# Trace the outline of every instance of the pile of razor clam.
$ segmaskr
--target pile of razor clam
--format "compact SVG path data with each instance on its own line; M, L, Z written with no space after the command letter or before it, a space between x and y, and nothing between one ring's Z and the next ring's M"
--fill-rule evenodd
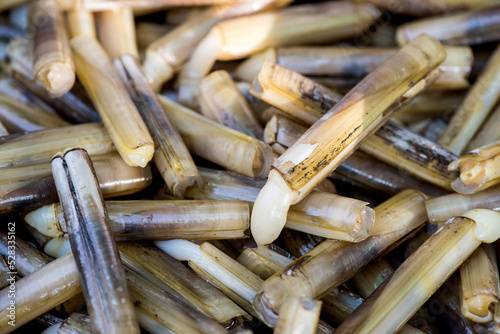
M333 1L247 0L0 0L0 333L94 333L289 333L500 333L500 284L498 264L500 249L500 157L500 0L353 0Z

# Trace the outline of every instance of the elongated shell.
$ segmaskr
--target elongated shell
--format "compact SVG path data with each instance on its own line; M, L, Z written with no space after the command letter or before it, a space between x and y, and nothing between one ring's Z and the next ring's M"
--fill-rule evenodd
M155 240L184 238L189 239L232 239L248 237L245 233L249 226L249 207L247 203L239 201L186 201L182 200L176 201L109 201L105 202L110 221L110 227L116 239L128 240L151 239ZM60 205L52 204L41 208L29 213L25 218L28 223L46 235L53 237L60 237L68 232L68 226L61 209Z
M96 20L98 36L100 42L105 49L111 59L115 59L127 54L137 58L139 57L136 42L134 15L132 9L122 7L100 12L96 14Z
M15 325L18 327L32 320L67 300L78 294L81 290L81 285L74 262L73 255L69 255L53 261L44 266L31 275L27 276L16 282L16 294L15 302L16 318ZM8 316L10 310L8 309L11 300L8 289L2 289L0 292L0 333L7 333L12 330L12 326L8 323L10 320Z
M458 216L470 210L478 208L486 209L499 210L500 208L500 187L496 187L472 194L459 194L455 193L428 199L426 203L427 212L430 222L435 224L444 222L453 217Z
M286 221L286 214L290 205L296 203L305 197L319 182L325 178L344 160L348 157L363 140L374 132L387 120L391 113L386 110L399 99L405 99L404 94L417 82L425 85L425 77L444 60L446 54L442 45L435 39L427 35L422 35L396 53L363 80L317 122L291 147L274 162L266 185L259 194L252 213L251 224L252 234L258 244L268 244L277 238ZM394 68L405 68L406 70L395 73Z
M474 322L485 323L493 319L493 313L490 309L491 303L498 303L500 299L500 289L499 276L494 246L490 244L482 244L474 253L460 268L461 286L461 308L462 314Z
M476 133L467 146L464 152L469 152L480 147L487 145L500 140L500 135L497 130L500 126L500 108L498 105L490 114Z
M147 126L153 138L155 145L155 150L154 161L164 179L171 194L179 198L182 198L186 189L193 186L200 187L202 182L201 178L189 152L179 133L167 116L155 93L149 85L140 65L136 59L129 55L124 55L120 59L116 59L114 63L121 75L130 95Z
M33 77L45 87L50 95L54 97L58 97L63 95L71 89L75 81L75 67L72 58L61 10L56 1L50 0L45 0L41 1L35 1L30 8L30 19L29 21L34 32L34 50Z
M498 47L491 56L483 71L469 91L460 107L453 115L445 131L439 140L439 144L448 149L456 154L461 154L467 146L488 115L493 109L500 98L500 88L496 84L500 79L500 47Z
M286 227L308 233L332 239L343 240L354 242L358 242L367 238L372 229L375 218L375 213L371 208L367 207L367 203L358 200L337 195L320 192L313 192L297 204L290 207L287 217Z
M105 52L95 39L81 35L71 40L71 46L74 54L78 77L86 89L97 108L105 126L118 151L126 163L132 166L144 167L152 159L154 152L154 143L144 123L129 96L119 76Z
M402 25L397 28L396 39L399 44L403 45L416 38L420 35L426 33L449 45L461 45L482 43L498 39L497 29L499 24L500 7L496 7L479 10L475 9L456 13L417 20Z
M262 138L262 128L256 119L242 94L240 93L232 79L226 71L221 70L213 72L202 80L200 84L200 93L198 97L202 112L205 116L222 124L258 139Z
M389 107L395 99L408 90L408 82L414 82L421 78L431 69L444 60L445 52L442 46L434 39L428 36L421 36L411 48L401 50L369 75L353 90L347 95L314 126L291 148L277 161L273 163L273 168L278 169L291 188L300 193L307 193L314 183L309 180L321 177L337 166L336 161L341 160L345 149L356 144L379 125L387 115L383 115L384 108L381 104L383 99L384 106ZM414 72L410 75L396 79L391 74L395 65L399 63ZM380 82L380 78L394 78L393 82L385 81L384 87L371 85L371 79ZM314 173L317 177L307 175L316 165ZM335 131L329 126L342 127L341 131ZM366 110L372 110L368 115L364 114ZM348 123L352 131L345 129ZM325 143L325 147L319 146L319 142ZM296 165L297 165L290 174L289 169ZM355 115L360 117L354 122ZM304 194L297 197L303 198ZM333 138L336 133L338 137ZM301 169L302 165L305 169Z
M191 152L230 170L251 177L264 177L268 174L272 159L272 149L266 144L249 136L214 122L160 95L160 101L164 107L167 114L177 128Z
M93 329L98 332L139 333L139 328L128 290L124 271L115 243L109 228L107 215L91 161L84 149L72 149L62 155L56 155L51 162L52 171L61 204L68 222L71 247L82 283L82 288L89 311Z
M368 74L398 50L397 48L366 48L341 46L343 47L284 47L266 50L254 56L242 63L235 71L239 78L251 82L258 75L265 58L270 60L293 71L306 75L342 77L362 77ZM439 67L440 75L432 85L434 89L453 90L470 87L467 79L471 71L473 56L471 48L467 46L446 46L447 57Z
M216 25L215 29L220 31L225 47L219 50L218 60L229 60L241 58L270 46L307 43L315 43L336 40L352 36L365 29L379 17L380 13L374 6L363 4L354 4L347 2L329 2L315 4L307 4L299 6L286 8L276 12L270 12L223 21ZM255 27L249 32L247 26Z
M38 164L43 162L48 163L54 154L68 148L77 146L85 148L92 155L105 154L114 151L113 143L103 125L94 123L43 130L27 133L23 133L0 137L0 167L7 167Z
M0 93L0 120L12 133L17 132L43 130L41 129L69 126L70 124L58 116L32 107L17 100L7 95Z

